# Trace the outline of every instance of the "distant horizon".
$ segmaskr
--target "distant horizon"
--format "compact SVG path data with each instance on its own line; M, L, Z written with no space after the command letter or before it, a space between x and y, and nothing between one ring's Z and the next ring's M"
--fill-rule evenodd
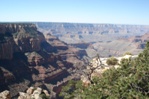
M84 23L103 24L120 24L141 25L149 25L149 12L148 14L149 8L149 0L2 0L0 4L0 11L1 13L0 18L0 22L51 22L72 23Z
M136 25L141 26L149 26L149 24L128 24L114 23L87 23L83 22L85 23L77 22L57 22L43 21L0 21L0 23L62 23L66 24L64 23L75 24L98 24L96 25L100 24L99 25L103 24L107 24L111 25L109 24L114 25L134 25L138 26Z

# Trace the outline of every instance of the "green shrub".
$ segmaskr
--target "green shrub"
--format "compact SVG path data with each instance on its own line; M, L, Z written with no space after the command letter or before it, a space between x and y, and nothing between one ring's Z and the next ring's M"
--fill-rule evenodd
M109 65L114 65L118 64L118 60L116 58L112 57L108 59L107 59L106 63Z
M93 83L92 83L87 87L83 88L85 87L78 86L80 87L75 87L73 91L69 91L69 90L71 86L66 86L67 88L64 95L64 99L149 99L149 42L147 42L147 44L143 52L139 54L137 58L133 60L129 59L122 59L121 64L121 68L116 68L118 69L113 68L106 70L102 75L102 76L95 79L93 79ZM78 81L74 84L77 85ZM67 96L72 96L73 94L73 97L69 97ZM64 86L63 89L66 89ZM111 59L110 57L109 61ZM78 85L83 85L81 84L80 84Z
M128 52L126 52L125 51L124 56L127 55L132 55L132 53Z
M130 60L128 59L122 58L120 62L120 64L124 64L128 62Z

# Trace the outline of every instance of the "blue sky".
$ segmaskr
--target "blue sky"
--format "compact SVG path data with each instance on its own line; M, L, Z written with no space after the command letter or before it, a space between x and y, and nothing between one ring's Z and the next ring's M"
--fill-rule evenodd
M0 22L25 22L41 21L48 22L66 22L85 23L102 23L123 24L136 24L149 25L149 0L1 0L0 3Z

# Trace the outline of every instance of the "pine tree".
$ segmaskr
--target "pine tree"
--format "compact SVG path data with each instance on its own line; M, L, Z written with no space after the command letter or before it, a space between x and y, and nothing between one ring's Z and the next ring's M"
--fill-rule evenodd
M75 88L74 89L73 91L66 91L68 95L69 94L72 95L73 93L73 97L70 99L75 99L73 98L77 97L77 99L149 99L149 42L147 42L146 46L143 52L139 54L137 58L133 60L129 59L123 60L120 65L121 65L121 68L115 69L116 68L112 68L104 72L100 78L96 77L92 80L94 82L89 86L84 88L82 84L78 82L74 83ZM66 98L64 97L65 99L69 99L71 98ZM76 87L77 83L79 86Z

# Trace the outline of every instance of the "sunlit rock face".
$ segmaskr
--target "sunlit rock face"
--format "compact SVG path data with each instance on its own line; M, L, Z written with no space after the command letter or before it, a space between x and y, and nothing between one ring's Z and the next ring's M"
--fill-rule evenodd
M39 32L37 30L36 26L32 24L0 24L0 59L11 59L13 58L13 54L16 52L25 52L34 51L38 51L42 48L40 46L43 41L45 40L43 35Z
M10 94L11 93L7 90L6 90L0 93L0 99L11 99Z

